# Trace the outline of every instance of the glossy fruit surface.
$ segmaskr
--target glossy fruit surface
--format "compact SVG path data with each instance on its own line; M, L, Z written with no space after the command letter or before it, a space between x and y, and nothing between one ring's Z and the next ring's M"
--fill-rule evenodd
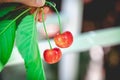
M54 48L52 49L46 49L44 52L43 57L44 55L44 60L49 64L53 64L59 62L62 56L62 53L60 49L58 48Z
M61 34L60 33L55 36L54 39L56 45L61 48L66 48L70 46L71 46L71 45L73 41L73 36L71 32L67 31Z

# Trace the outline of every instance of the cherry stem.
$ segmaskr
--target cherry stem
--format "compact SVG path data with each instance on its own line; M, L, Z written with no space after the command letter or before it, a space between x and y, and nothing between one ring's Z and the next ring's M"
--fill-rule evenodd
M44 30L46 34L47 39L50 47L51 50L52 48L49 37L48 38L48 33L47 32L45 23L44 18L44 13L43 8L41 8L42 12L42 20L44 28Z
M38 20L37 14L38 14L40 9L38 7L34 13L34 18L36 23Z
M61 22L60 15L57 9L54 4L48 1L46 1L46 5L47 4L53 7L56 12L58 17L59 26L60 30L60 33L62 33L62 27Z

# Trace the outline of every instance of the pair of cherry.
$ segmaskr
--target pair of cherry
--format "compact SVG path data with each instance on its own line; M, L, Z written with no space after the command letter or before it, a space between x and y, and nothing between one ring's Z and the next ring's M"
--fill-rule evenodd
M60 21L60 17L58 12L54 5L50 2L47 2L45 3L53 7L55 10L58 16L58 18L60 29L60 33L57 33L54 37L54 41L57 47L53 48L52 48L48 35L46 30L46 26L44 20L44 10L42 10L42 18L43 22L42 20L44 28L44 29L46 33L46 36L48 40L50 47L50 49L46 49L43 54L44 60L49 64L53 64L59 62L62 56L62 52L61 52L60 48L66 48L70 47L73 41L73 36L71 32L70 31L62 32L61 22Z
M63 33L60 33L56 34L55 38L54 36L54 41L57 46L60 47L60 48L53 48L47 49L45 50L43 56L44 54L44 59L47 63L51 64L58 63L56 62L60 61L61 57L62 57L62 53L60 49L61 48L66 48L70 46L71 45L73 41L73 37L71 32L67 31Z

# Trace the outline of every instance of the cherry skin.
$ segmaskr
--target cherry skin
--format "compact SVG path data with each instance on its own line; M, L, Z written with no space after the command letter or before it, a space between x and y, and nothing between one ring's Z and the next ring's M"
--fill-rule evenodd
M61 34L59 32L54 38L55 43L58 47L63 48L65 48L70 47L73 41L73 36L71 32L67 31Z
M62 57L62 53L60 49L58 48L54 48L52 49L46 49L43 54L44 58L45 61L49 64L54 64L60 61L61 57Z

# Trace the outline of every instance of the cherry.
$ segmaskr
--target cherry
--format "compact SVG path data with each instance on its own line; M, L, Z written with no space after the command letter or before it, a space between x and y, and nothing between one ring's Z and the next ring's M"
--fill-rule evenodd
M58 62L59 61L60 61L62 54L61 50L58 48L54 48L52 49L46 49L43 54L44 58L45 61L49 64L53 64Z
M52 45L51 45L49 37L47 32L46 27L44 20L44 9L42 7L41 11L42 9L42 17L43 25L46 35L50 48L51 49L46 49L43 54L44 58L44 59L48 64L52 64L56 63L61 59L62 53L60 49L58 48L52 48Z
M46 1L46 5L47 4L53 7L56 12L57 16L58 14L58 19L59 25L60 33L57 34L54 38L55 43L58 47L62 48L66 48L70 46L71 45L73 41L73 37L71 32L67 31L63 33L62 32L62 27L59 13L54 4L50 3L51 2Z
M61 34L59 32L54 38L55 43L58 47L62 48L66 48L70 46L72 44L73 40L73 36L71 32L67 31Z

